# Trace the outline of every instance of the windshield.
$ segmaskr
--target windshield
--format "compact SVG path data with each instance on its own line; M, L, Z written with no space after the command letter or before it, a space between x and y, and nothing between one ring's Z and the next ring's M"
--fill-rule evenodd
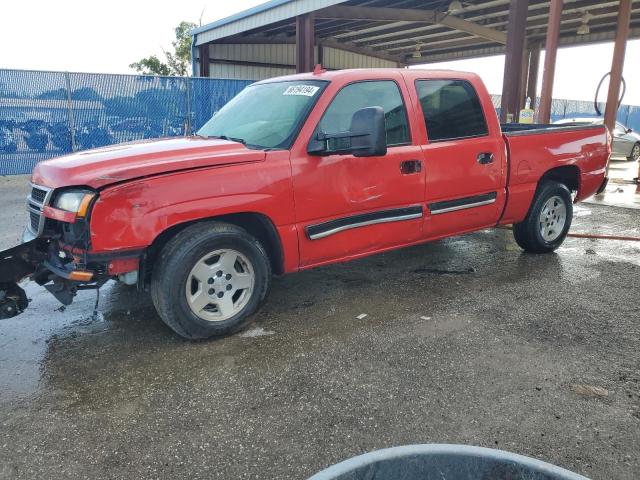
M245 143L248 147L263 148L289 148L303 121L319 96L326 82L318 81L298 80L257 84L247 87L220 110L197 132L198 135L208 137L221 137Z

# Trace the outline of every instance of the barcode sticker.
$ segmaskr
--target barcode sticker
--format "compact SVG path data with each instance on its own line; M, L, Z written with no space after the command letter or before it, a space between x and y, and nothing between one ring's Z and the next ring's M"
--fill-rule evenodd
M306 96L311 97L315 95L319 89L319 87L310 85L292 85L287 88L282 95Z

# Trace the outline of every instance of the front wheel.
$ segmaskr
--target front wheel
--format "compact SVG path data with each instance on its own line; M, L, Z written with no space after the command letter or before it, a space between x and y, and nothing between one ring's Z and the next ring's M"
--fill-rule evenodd
M234 225L217 222L203 222L186 228L165 245L154 268L151 281L151 293L154 304L162 320L179 335L187 339L196 340L231 334L245 327L250 321L250 316L266 296L271 276L270 262L262 245L243 229Z
M519 246L529 253L549 253L558 248L563 242L571 225L573 213L571 193L565 185L554 181L544 181L538 188L531 207L524 221L513 225L513 231L514 237Z
M633 147L631 153L629 157L628 156L626 160L634 162L640 160L640 143L636 143Z

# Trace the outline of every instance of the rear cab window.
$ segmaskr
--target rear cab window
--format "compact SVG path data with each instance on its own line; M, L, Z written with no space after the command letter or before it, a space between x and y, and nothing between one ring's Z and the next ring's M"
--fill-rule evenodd
M416 80L415 84L418 97L426 126L428 142L438 142L457 139L474 138L488 136L488 128L480 100L473 86L468 81L462 80Z
M407 112L401 92L396 82L392 80L367 80L353 83L345 86L339 91L326 110L318 126L317 131L321 131L327 134L331 134L348 131L350 127L353 114L358 110L369 107L380 106L384 109L387 143L388 147L411 144Z

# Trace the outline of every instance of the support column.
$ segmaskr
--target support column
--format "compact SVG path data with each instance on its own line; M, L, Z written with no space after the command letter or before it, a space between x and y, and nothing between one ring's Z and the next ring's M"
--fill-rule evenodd
M315 37L314 18L313 14L305 14L296 17L296 69L297 73L303 73L313 71L314 67L315 47Z
M210 73L210 55L209 44L203 44L198 47L199 51L199 77L209 77Z
M528 0L512 0L510 4L507 33L507 41L503 82L503 87L501 103L501 121L506 122L509 115L515 122L518 113L520 104L519 95L525 44L526 24L528 4Z
M631 6L631 0L620 0L617 21L617 25L613 56L607 101L605 111L604 122L611 132L615 125L619 98L622 74L624 63L625 52L629 29Z
M525 49L522 60L522 64L520 77L520 81L517 95L518 101L518 109L515 121L519 121L519 112L525 105L526 90L528 78L528 74L530 57L530 49Z
M532 47L530 51L528 78L527 86L525 96L531 98L531 109L535 110L536 102L537 82L539 70L540 52L540 44L536 43Z
M545 51L545 58L542 83L540 104L537 121L539 123L550 123L550 117L555 69L561 18L563 6L563 0L551 0L549 14L549 19L546 38Z

